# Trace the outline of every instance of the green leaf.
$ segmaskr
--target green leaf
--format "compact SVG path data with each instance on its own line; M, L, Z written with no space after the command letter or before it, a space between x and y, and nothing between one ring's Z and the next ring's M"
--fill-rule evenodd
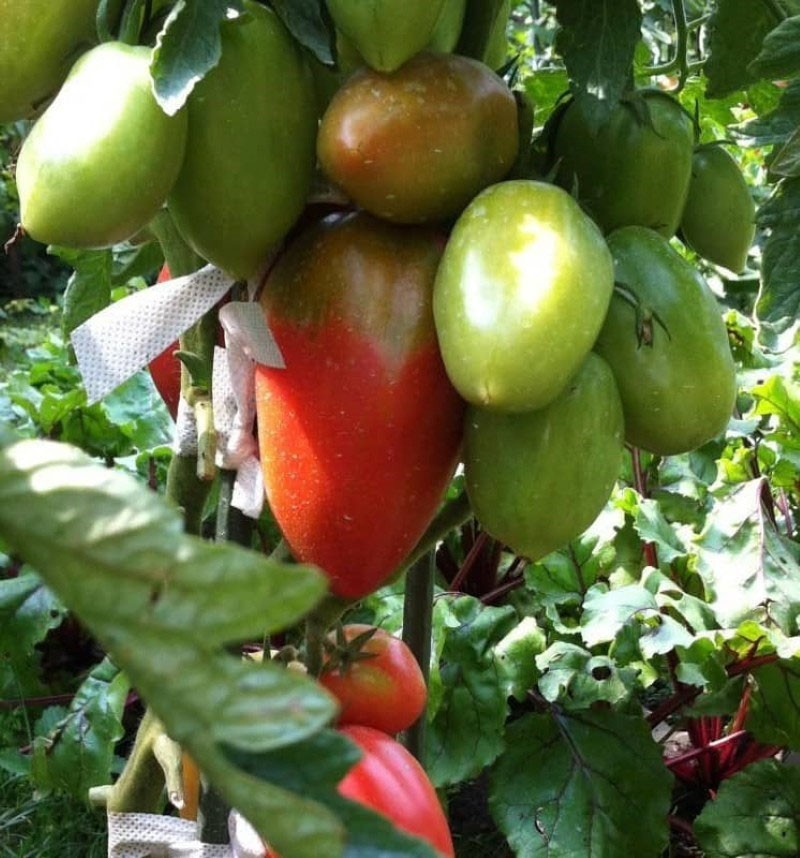
M800 852L800 768L781 764L774 760L765 760L749 766L729 779L723 781L715 801L707 803L694 823L694 832L698 843L707 858L795 858Z
M761 666L752 673L753 685L746 727L761 743L785 746L795 749L800 749L800 660L779 660L774 663Z
M260 829L290 805L301 806L303 823L295 835L275 841L284 858L313 858L340 853L330 845L343 834L340 822L327 809L254 780L228 761L222 747L258 752L287 746L313 734L332 718L335 704L312 680L273 664L244 663L227 652L224 645L278 631L299 621L325 592L325 579L312 568L277 563L232 544L209 544L183 533L180 515L129 475L102 467L74 448L48 441L22 441L0 450L0 538L26 559L94 634L162 720L170 736L186 747L226 800Z
M440 673L442 696L434 717L427 730L426 761L429 775L436 786L449 785L475 776L496 758L503 746L503 735L507 709L506 689L493 647L515 626L515 613L511 607L497 608L483 606L478 600L468 596L461 596L449 602L450 614L446 624L447 631L441 655Z
M641 11L637 0L560 0L556 5L557 20L561 28L557 36L557 46L564 59L576 101L587 118L591 127L598 128L607 119L625 91L630 86L635 48L640 39Z
M620 629L634 619L641 613L652 615L658 613L658 607L654 595L640 585L630 585L610 590L606 584L599 584L589 589L584 600L584 609L581 624L581 635L588 648L598 644L613 641Z
M634 520L634 527L643 541L653 543L656 547L659 561L663 563L670 563L674 560L687 554L688 550L675 526L664 517L659 506L655 501L648 499L640 499Z
M712 595L710 602L723 627L732 627L754 616L760 608L769 606L769 613L786 635L797 634L797 615L800 609L800 548L777 532L763 505L762 494L768 487L762 478L737 486L728 497L719 502L707 519L706 526L698 539L698 569Z
M272 0L271 5L297 42L307 49L321 62L326 65L333 65L335 61L334 52L335 34L327 12L327 8L323 0Z
M62 319L62 330L66 338L79 325L110 304L112 281L112 253L108 250L84 251L53 247L52 252L75 269L69 279L64 297L64 307Z
M156 99L167 114L174 115L181 109L197 83L213 68L218 64L221 54L220 23L232 16L229 10L242 12L241 0L177 0L158 36L151 61L151 71Z
M64 716L46 736L39 736L34 740L31 774L37 789L43 792L55 791L83 798L90 787L109 783L116 743L125 733L121 721L129 686L128 680L107 658L93 670L82 684Z
M546 646L546 636L533 617L526 617L516 626L496 645L494 650L497 663L503 678L506 696L515 698L520 701L524 699L528 691L534 688L539 674L535 657L543 652Z
M708 79L707 96L711 98L719 98L745 87L758 78L749 68L749 64L759 55L765 38L778 21L767 3L736 0L718 0L709 26L708 55L704 70Z
M800 124L800 80L793 80L783 92L777 107L773 110L730 129L731 134L738 139L742 146L762 147L785 143Z
M662 762L661 753L643 719L610 712L577 713L566 717L554 712L550 715L528 715L509 725L506 750L491 770L490 811L518 858L574 858L578 856L655 856L666 846L668 835L666 819L669 807L672 779Z
M750 65L749 71L756 76L773 79L794 77L800 70L800 16L794 16L781 21L765 38L760 52Z

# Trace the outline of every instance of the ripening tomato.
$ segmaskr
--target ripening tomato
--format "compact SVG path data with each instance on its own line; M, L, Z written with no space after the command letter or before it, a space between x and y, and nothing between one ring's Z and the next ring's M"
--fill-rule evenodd
M96 43L95 18L99 0L72 0L68 3L58 3L53 0L0 0L0 18L3 34L0 44L0 124L32 116L50 96L54 95L81 52Z
M579 199L605 232L627 225L647 226L670 238L677 229L688 193L694 142L694 126L691 118L676 100L666 93L648 90L635 93L620 102L605 123L595 132L578 102L573 102L566 108L556 128L553 149L554 160L558 165L558 182L569 190L577 189Z
M755 232L755 204L741 170L732 156L717 143L698 147L694 154L689 192L680 222L681 235L688 245L707 260L737 273L744 269Z
M317 122L317 107L312 74L298 46L274 12L264 6L245 0L246 15L221 24L222 55L219 63L197 86L188 100L189 128L184 164L167 204L181 234L198 254L236 278L244 279L256 274L271 249L282 240L305 206L313 175Z
M423 675L414 655L402 640L381 629L365 624L349 624L343 627L344 641L349 644L361 636L373 633L356 652L333 650L319 678L319 683L335 696L341 706L338 721L340 725L358 724L381 730L388 734L395 734L410 727L424 711L427 693ZM338 635L334 632L328 637L331 644L336 644Z
M432 231L383 223L363 213L325 219L298 237L275 264L260 296L266 319L285 360L286 369L256 367L257 420L264 482L272 511L296 558L320 566L329 576L333 593L346 598L360 598L380 586L395 570L429 524L453 472L461 439L463 404L446 376L436 340L431 307L433 281L441 253L442 238Z
M517 103L505 83L484 64L457 55L422 53L391 74L383 74L364 68L354 73L333 98L321 122L317 148L321 166L328 177L348 194L355 203L378 217L404 223L418 223L443 220L457 215L480 190L504 177L514 164L518 147Z
M390 72L397 69L426 46L430 40L435 28L445 0L327 0L327 7L336 26L351 42L370 67L383 72Z
M186 110L171 117L166 115L154 98L149 68L151 49L109 41L84 54L73 67L60 92L31 130L20 151L16 174L20 200L22 227L34 238L42 242L73 247L105 247L127 239L144 228L162 206L178 174L183 158L187 124Z
M451 380L463 397L473 404L502 411L524 411L545 406L557 396L578 369L600 330L614 286L612 258L600 231L569 194L557 186L522 179L493 185L475 198L455 224L435 280L434 311L441 350Z
M613 232L607 239L614 258L616 280L620 289L615 293L595 348L613 369L624 407L626 441L660 456L689 452L723 432L731 416L737 390L735 369L726 329L717 300L697 270L656 233L643 227L628 227Z
M601 512L611 492L619 472L623 448L623 416L619 394L610 367L595 354L589 353L580 369L557 398L543 409L517 414L505 414L469 407L465 422L464 462L466 486L472 507L483 528L518 554L535 561L579 536Z

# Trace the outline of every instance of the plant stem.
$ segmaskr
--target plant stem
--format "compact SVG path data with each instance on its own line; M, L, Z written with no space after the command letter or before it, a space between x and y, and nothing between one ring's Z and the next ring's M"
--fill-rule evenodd
M431 550L417 561L406 576L403 618L403 640L415 655L427 687L429 678L432 641L432 619L435 565L435 551ZM426 714L424 711L414 724L404 732L404 745L424 767L424 747L426 724Z

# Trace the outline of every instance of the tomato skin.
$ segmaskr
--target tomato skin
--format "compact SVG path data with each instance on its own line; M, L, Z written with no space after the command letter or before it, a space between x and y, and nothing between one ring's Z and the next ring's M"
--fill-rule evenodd
M184 110L169 118L161 109L152 94L149 68L151 49L109 41L84 54L73 67L58 95L35 125L21 148L16 170L23 228L34 238L42 242L73 247L105 247L127 239L143 228L160 209L180 170L186 136L187 118Z
M345 666L344 672L338 668L323 671L318 681L337 698L341 707L338 720L339 725L363 725L394 735L411 726L424 711L427 694L424 678L414 655L402 640L378 628L360 651L370 656ZM365 624L349 624L344 627L345 640L349 642L373 627Z
M188 101L189 132L184 163L167 205L182 235L197 253L239 280L255 275L273 246L283 238L304 208L313 175L317 120L317 107L312 74L298 47L275 14L264 6L245 0L248 15L221 24L222 56L219 63L197 86Z
M503 414L471 407L465 419L464 467L467 490L473 510L486 531L521 555L535 561L580 535L594 521L608 499L619 472L623 448L623 418L620 398L610 367L596 355L590 352L580 369L557 398L543 409L520 414Z
M333 98L321 122L317 146L320 163L325 173L360 206L380 218L406 223L420 223L443 220L457 215L482 188L501 179L512 168L518 149L517 110L513 96L503 81L482 63L457 55L425 53L417 55L392 75L383 75L365 68L355 72Z
M616 279L638 299L646 325L638 332L635 308L619 294L615 294L594 350L606 359L614 372L623 402L626 438L630 444L663 456L691 451L724 431L732 412L736 395L736 375L726 329L717 300L699 273L659 235L642 227L628 227L612 233L607 240L614 256Z
M256 388L259 443L267 496L276 519L296 558L319 565L329 576L333 593L346 598L361 598L385 581L415 544L435 512L455 467L462 431L463 404L446 377L436 340L431 309L432 283L441 252L441 238L432 231L386 224L362 213L324 221L298 237L272 269L260 299L267 321L284 357L287 369L256 367Z
M599 230L566 192L556 186L520 179L491 186L473 200L454 226L437 274L434 296L434 311L441 350L449 376L463 397L475 405L510 412L542 408L555 398L578 369L600 330L613 289L613 267L610 253Z
M96 42L95 21L98 0L73 0L69 3L55 3L51 0L0 0L0 18L3 28L3 39L0 43L0 124L32 116L46 99L54 93L66 77L78 54Z
M670 95L656 91L645 91L618 105L606 123L594 134L575 101L567 107L557 127L554 143L554 158L558 163L558 182L569 191L576 186L581 202L606 233L626 225L646 226L670 238L677 229L688 193L694 140L693 121Z
M744 177L732 156L721 146L712 144L695 149L692 164L692 174L688 195L681 219L681 235L687 244L707 260L738 274L744 269L755 232L755 205Z
M455 854L449 827L435 791L424 770L412 755L395 740L382 732L368 727L352 725L340 728L340 732L357 744L364 753L364 757L348 773L338 786L340 794L352 800L362 803L387 817L399 828L428 841L443 858L452 858Z
M370 67L380 72L393 72L427 45L434 31L445 0L326 0L328 9L336 26L352 43Z

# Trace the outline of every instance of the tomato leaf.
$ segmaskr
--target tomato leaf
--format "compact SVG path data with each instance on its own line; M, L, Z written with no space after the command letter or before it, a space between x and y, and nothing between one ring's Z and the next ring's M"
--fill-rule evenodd
M792 178L800 177L800 128L796 128L782 148L778 150L770 165L770 171L777 176Z
M745 728L754 734L757 740L765 744L788 746L794 749L800 748L800 659L790 659L761 666L751 674L754 682Z
M562 28L557 35L557 46L563 56L576 100L593 130L599 128L608 117L624 92L630 85L632 64L636 47L640 38L641 12L636 0L600 0L590 3L579 0L560 0L557 4L557 19Z
M325 3L320 0L272 0L271 6L295 39L306 48L324 65L333 65L335 61L334 53L335 35Z
M242 11L242 0L177 0L158 36L151 63L151 71L156 99L167 114L174 115L185 103L195 86L219 61L221 54L220 23L231 16L230 12Z
M708 81L706 94L710 98L722 97L749 84L758 77L750 70L749 64L759 55L765 38L778 22L768 3L742 3L737 0L718 0L709 26L708 57L704 68Z
M53 791L84 795L90 787L107 783L110 778L116 743L125 733L121 721L129 685L127 678L107 658L93 669L76 694L64 716L44 735L37 736L33 743L31 774L37 789L45 793Z
M102 467L71 446L43 441L22 441L0 450L0 537L27 560L95 635L151 705L171 736L186 747L222 794L256 826L263 828L270 816L294 805L303 821L304 839L280 843L284 858L314 858L321 854L337 856L331 840L341 835L341 824L326 808L256 781L228 762L220 747L254 751L285 747L317 731L333 716L334 703L310 679L267 662L260 665L242 662L223 649L224 645L273 632L298 621L326 591L323 577L311 568L277 563L232 544L209 544L183 533L180 515L129 475Z
M515 613L511 607L497 608L483 606L476 598L462 596L449 603L450 615L444 625L446 635L441 653L439 703L427 732L426 763L429 776L436 787L452 784L476 775L496 758L503 746L503 734L507 710L507 695L493 648L515 625Z
M731 134L744 146L762 147L785 143L800 123L800 80L791 81L783 92L777 106L772 111L730 128Z
M528 715L509 725L506 750L492 769L489 801L491 813L519 858L560 858L581 855L658 855L668 840L666 817L669 808L672 779L662 762L661 753L643 719L610 712L578 713L567 716L554 711L548 715ZM620 777L620 772L635 772L637 777Z
M731 778L723 781L715 801L707 803L693 825L698 844L707 858L759 858L764 855L773 858L793 858L800 853L800 768L783 765L774 760L766 760L751 765Z
M62 330L67 338L76 327L107 306L111 300L112 274L112 253L108 250L84 251L65 248L53 248L51 252L71 266L74 270L69 279L64 297L64 307L62 319Z
M800 15L782 20L765 38L761 50L755 59L750 63L749 71L758 77L775 79L795 76L800 70Z

